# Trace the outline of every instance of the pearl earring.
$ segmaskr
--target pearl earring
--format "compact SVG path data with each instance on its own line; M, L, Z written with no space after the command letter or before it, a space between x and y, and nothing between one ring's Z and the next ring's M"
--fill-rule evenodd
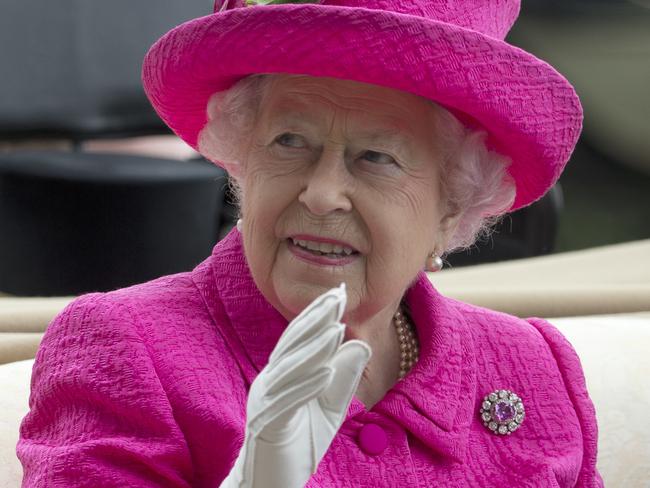
M243 221L241 218L237 220L236 225L237 230L238 230L241 234L243 225Z
M425 264L425 270L429 272L435 272L439 271L443 268L443 264L442 260L438 254L434 252L428 255Z

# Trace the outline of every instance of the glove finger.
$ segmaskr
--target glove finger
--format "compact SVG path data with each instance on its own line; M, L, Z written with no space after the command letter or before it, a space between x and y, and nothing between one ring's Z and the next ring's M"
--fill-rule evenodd
M289 325L285 330L278 341L269 359L270 363L276 362L281 357L289 353L293 350L299 347L302 343L315 334L328 323L340 321L344 311L347 298L345 290L345 284L341 284L338 288L334 288L319 296L298 315Z
M268 434L286 431L288 424L296 412L310 401L320 395L331 384L333 369L326 365L313 375L288 386L268 403L258 414L251 418L248 424L249 431L256 436L264 431Z
M276 363L269 365L263 379L265 387L265 396L273 396L283 389L288 384L293 382L300 377L311 376L316 371L324 366L333 358L343 339L344 325L336 323L326 327L317 335L311 338L298 349L279 359Z
M333 359L329 364L334 370L332 381L329 386L320 397L319 401L324 410L333 414L333 424L339 426L346 413L352 398L358 387L363 372L372 354L371 348L365 342L358 340L351 340L340 346Z

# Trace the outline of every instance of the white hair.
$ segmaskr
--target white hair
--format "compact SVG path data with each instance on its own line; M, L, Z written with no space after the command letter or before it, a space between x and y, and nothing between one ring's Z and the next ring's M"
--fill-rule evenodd
M509 210L514 200L516 190L514 181L507 171L511 159L487 149L485 141L487 135L484 131L468 129L451 113L436 103L424 99L434 107L434 125L431 136L436 139L443 156L440 160L442 201L447 205L447 212L458 216L458 223L443 252L447 253L472 246L479 237L487 235L498 218ZM199 134L198 146L201 153L211 161L227 168L242 168L248 139L255 122L263 95L275 75L251 75L241 80L229 89L212 95L207 106L208 122ZM242 197L240 187L231 176L230 184L238 203Z

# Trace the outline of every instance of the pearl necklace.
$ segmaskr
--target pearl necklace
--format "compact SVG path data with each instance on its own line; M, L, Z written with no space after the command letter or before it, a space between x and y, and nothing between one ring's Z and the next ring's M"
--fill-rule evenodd
M400 366L399 379L402 379L411 369L418 360L419 356L419 347L414 326L410 323L400 307L395 314L393 318L393 322L397 332L400 350Z

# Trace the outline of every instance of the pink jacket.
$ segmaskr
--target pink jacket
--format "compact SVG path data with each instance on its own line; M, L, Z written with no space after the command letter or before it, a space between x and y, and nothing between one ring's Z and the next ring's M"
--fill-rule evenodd
M216 246L212 255L194 270L113 292L88 294L74 301L49 326L35 361L29 413L23 422L17 451L24 467L24 487L217 487L229 471L243 442L247 388L266 362L287 321L265 301L250 276L237 231ZM421 343L421 357L415 368L369 411L354 397L346 419L308 487L332 487L594 487L603 485L595 468L597 431L594 409L588 396L579 360L569 343L551 325L540 319L525 320L458 302L438 294L423 273L406 294ZM499 388L510 389L523 398L527 414L522 426L509 437L488 432L478 414L484 395ZM368 423L389 442L382 446L364 444L360 433Z

